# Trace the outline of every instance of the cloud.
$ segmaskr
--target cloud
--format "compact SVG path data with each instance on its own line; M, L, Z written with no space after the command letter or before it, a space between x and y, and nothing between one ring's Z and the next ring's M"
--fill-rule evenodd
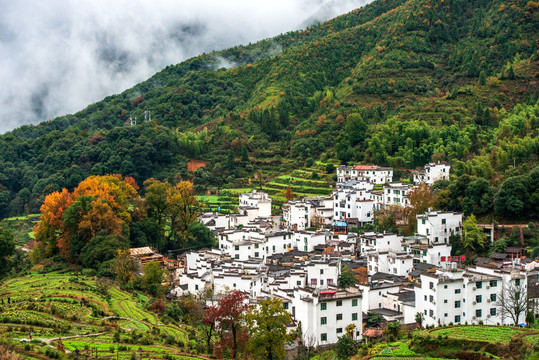
M108 95L118 93L146 79L166 66L177 63L202 53L257 41L344 13L371 0L275 0L271 1L241 0L204 0L194 1L162 0L157 1L143 0L94 0L90 1L62 0L35 1L29 0L7 1L1 0L2 8L0 15L0 126L0 133L24 124L33 124L82 109ZM234 66L229 63L221 63L225 67Z

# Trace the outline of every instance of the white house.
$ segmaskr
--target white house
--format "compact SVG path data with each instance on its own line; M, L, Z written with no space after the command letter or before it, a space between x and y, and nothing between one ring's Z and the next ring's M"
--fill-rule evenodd
M249 193L243 193L239 195L239 209L240 214L241 214L249 209L257 209L257 217L263 218L267 218L271 217L271 198L269 198L268 194L263 192L258 192L254 190Z
M350 167L346 166L339 166L336 171L337 173L338 182L341 183L351 180L365 179L374 184L382 184L391 182L393 177L393 168L389 167L380 167L376 165L355 165Z
M414 188L410 185L406 185L401 183L391 183L383 187L383 202L384 206L395 205L399 205L405 207L410 205L408 198L408 192Z
M310 210L311 204L307 202L303 201L290 201L282 205L283 219L286 223L287 229L295 231L298 230L305 230L305 228L311 226L311 217L310 219L311 212Z
M361 226L367 223L372 223L374 219L374 202L371 198L370 191L373 187L365 187L367 188L346 189L340 188L333 192L334 204L334 221L342 222L348 219L352 220Z
M295 289L293 295L290 299L291 305L288 310L297 321L301 322L304 341L316 346L333 344L337 342L338 338L346 334L346 327L353 323L354 326L353 337L357 340L361 339L362 325L362 313L361 309L362 293L358 289L350 288L343 290L332 287L325 289L299 288Z
M481 268L469 269L459 268L456 263L451 263L446 268L437 270L435 274L425 273L421 274L421 286L415 288L416 311L424 314L424 325L441 325L471 323L477 323L481 321L485 324L514 324L511 319L500 312L500 308L497 304L499 297L512 285L525 285L525 274L517 270L502 271L494 269ZM519 323L524 321L525 314L523 312L519 319Z
M424 184L431 185L435 182L439 180L449 180L450 165L442 162L436 163L429 163L425 165L424 170L420 170L414 171L413 176L414 184Z
M295 238L295 246L298 250L303 251L309 252L314 251L314 248L318 245L322 245L326 243L330 238L326 232L318 231L314 232L308 231L300 231L294 233L293 238Z
M420 214L416 216L417 222L417 233L427 237L431 243L437 243L441 242L445 243L449 243L449 237L454 234L460 234L462 226L462 213L433 211L429 211L424 214Z

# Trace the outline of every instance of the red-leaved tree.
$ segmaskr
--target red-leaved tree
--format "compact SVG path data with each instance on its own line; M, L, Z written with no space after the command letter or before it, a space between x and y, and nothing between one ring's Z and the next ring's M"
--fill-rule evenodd
M232 351L231 356L234 360L237 356L238 350L246 346L248 339L244 325L244 319L245 315L249 309L249 305L246 303L247 295L239 291L235 290L230 292L220 300L218 307L217 321L221 332L221 341L223 344L223 348L227 348L226 345L230 344Z

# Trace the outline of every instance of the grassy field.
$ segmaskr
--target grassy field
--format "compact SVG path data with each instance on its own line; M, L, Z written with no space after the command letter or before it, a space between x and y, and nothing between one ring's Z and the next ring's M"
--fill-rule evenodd
M476 325L474 326L458 326L432 330L429 332L430 336L436 337L441 336L445 337L446 336L450 339L454 339L476 341L483 341L495 343L509 343L513 336L522 334L523 330L518 328L495 326L486 326Z

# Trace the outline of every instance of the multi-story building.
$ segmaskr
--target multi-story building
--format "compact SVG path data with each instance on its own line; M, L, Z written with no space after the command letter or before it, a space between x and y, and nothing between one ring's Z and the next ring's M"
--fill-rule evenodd
M370 191L373 186L366 186L365 188L345 189L339 189L333 192L334 204L334 221L341 222L345 221L348 219L354 219L354 222L361 226L367 223L372 223L374 218L374 202L371 198Z
M410 205L408 198L408 194L411 189L412 191L412 186L399 183L391 183L383 187L383 202L384 206L399 205L405 207Z
M381 184L390 183L393 178L393 168L389 167L382 167L375 165L355 165L350 167L346 166L342 166L338 167L336 171L337 175L338 182L341 183L346 182L350 180L366 180L373 184Z
M439 163L430 163L426 164L423 170L414 171L413 176L414 184L424 184L431 185L435 182L439 180L449 180L450 165L446 163L437 162Z
M268 194L263 192L258 192L254 190L249 193L243 193L239 195L239 207L238 209L241 215L242 214L250 209L257 209L255 217L263 218L267 218L271 217L271 198L269 198Z
M438 269L435 274L421 273L421 286L415 288L416 311L424 314L424 325L441 325L471 323L500 324L515 324L511 318L502 313L498 301L503 292L515 286L525 286L525 273L518 270L502 270L483 268L459 268L456 263L451 263L444 269ZM525 315L523 311L519 318L518 323L523 322Z
M303 201L290 201L282 205L283 219L286 223L286 228L293 231L304 230L306 228L311 226L310 210L311 204L307 202Z
M316 346L333 344L337 342L338 338L346 334L346 327L351 324L354 326L353 337L357 340L361 339L362 323L362 313L361 309L362 293L358 289L350 288L344 290L333 287L329 287L325 289L300 288L294 289L294 296L290 299L291 305L287 309L297 321L301 322L304 340Z
M431 243L449 243L449 237L454 234L460 234L462 226L462 213L433 211L429 211L424 214L420 214L416 216L417 222L417 233L427 237Z

